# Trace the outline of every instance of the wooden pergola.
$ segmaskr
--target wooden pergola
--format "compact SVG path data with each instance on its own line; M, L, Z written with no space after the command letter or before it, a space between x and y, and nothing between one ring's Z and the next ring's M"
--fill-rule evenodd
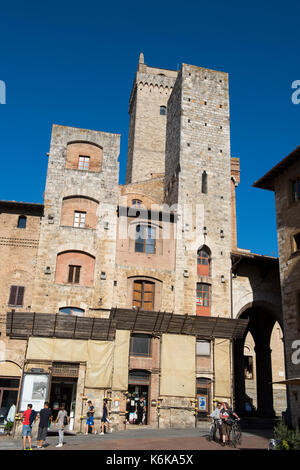
M178 334L194 336L205 339L221 338L233 340L243 337L247 329L248 319L237 319L218 317L182 315L166 312L144 311L137 309L128 309L112 308L108 318L86 317L70 316L60 313L54 314L12 311L7 313L6 328L6 335L11 338L23 339L32 336L66 338L75 339L114 340L116 330L128 330L134 333L144 333L153 335L170 334Z

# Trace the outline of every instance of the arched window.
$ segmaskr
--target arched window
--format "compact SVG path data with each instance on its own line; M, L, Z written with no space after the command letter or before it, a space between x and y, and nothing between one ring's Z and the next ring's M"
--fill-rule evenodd
M160 115L166 115L167 110L166 106L160 106Z
M149 225L137 225L136 227L135 246L135 252L151 254L154 254L155 252L156 228Z
M140 207L142 205L142 201L138 199L133 199L132 202L132 206L136 207Z
M84 314L84 310L80 308L74 307L63 307L59 309L59 313L75 316L83 316Z
M25 229L26 227L27 221L27 217L25 216L19 216L18 221L18 222L17 228Z
M210 276L211 251L205 246L204 246L200 248L199 249L197 253L197 274L200 276Z
M202 192L203 194L207 194L207 174L205 170L202 174Z

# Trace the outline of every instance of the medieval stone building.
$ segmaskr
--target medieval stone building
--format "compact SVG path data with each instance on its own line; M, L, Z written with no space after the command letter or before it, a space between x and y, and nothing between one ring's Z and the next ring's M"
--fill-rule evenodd
M270 418L285 410L285 386L271 384L274 376L284 378L281 301L278 262L276 258L258 255L237 247L235 189L240 180L239 158L231 158L230 143L228 74L184 64L178 72L146 66L141 53L129 103L130 116L126 184L119 185L119 157L120 135L53 125L44 200L44 205L1 201L1 264L1 332L0 397L2 406L7 408L14 402L19 412L31 400L36 410L47 397L54 412L62 401L71 415L72 430L82 431L87 397L93 400L96 410L96 428L101 415L103 397L109 397L113 427L123 427L126 410L130 421L136 399L143 397L147 407L144 423L154 427L193 427L212 410L215 400L227 400L242 414L250 404L253 414Z
M275 200L279 259L284 328L284 339L286 363L287 379L280 381L288 385L289 418L291 425L295 428L300 426L299 386L300 382L300 262L299 258L300 252L300 216L299 212L300 190L300 146L293 151L253 185L255 187L275 192Z

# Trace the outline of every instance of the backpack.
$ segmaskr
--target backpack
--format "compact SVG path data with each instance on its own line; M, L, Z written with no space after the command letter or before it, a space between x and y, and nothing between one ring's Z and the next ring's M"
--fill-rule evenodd
M30 416L29 419L30 426L32 426L36 418L37 414L38 413L34 410L31 410Z

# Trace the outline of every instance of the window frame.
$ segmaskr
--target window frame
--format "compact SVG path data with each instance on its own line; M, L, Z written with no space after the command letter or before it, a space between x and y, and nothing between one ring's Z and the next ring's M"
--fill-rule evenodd
M69 270L68 273L68 279L67 283L70 284L76 284L76 285L80 284L80 280L81 270L82 266L78 265L68 265Z
M8 306L13 307L22 307L24 306L25 286L11 285L10 288L10 292L8 302ZM14 296L15 302L13 303L12 304L11 300L13 296L13 288L17 289L16 290ZM19 295L21 298L21 303L17 303L19 299ZM21 289L21 294L20 292Z
M157 254L156 253L156 238L157 228L151 225L143 224L137 224L135 227L135 252L138 253L143 253L149 255ZM149 233L149 229L153 231L154 237L143 237L137 236L137 230L139 226L141 232L141 228L143 228L143 232L142 235L146 234L145 233L145 227L147 230L147 236ZM151 248L149 252L149 247L153 247L153 252ZM137 247L142 247L142 251L141 249L137 249Z
M27 225L27 217L24 215L19 215L18 219L17 228L22 229L26 229ZM24 225L22 227L21 223L21 221Z
M133 281L132 294L132 306L141 309L139 310L149 311L153 311L154 309L155 303L155 282L141 279L136 279ZM147 300L145 300L145 294L149 294L152 293L152 297L151 301ZM136 300L134 292L140 293L141 294L141 298ZM145 309L145 304L150 304L152 305L152 309ZM150 284L151 286L151 293L150 290L145 290L145 287L149 286ZM141 289L139 290L135 288L136 285L140 285ZM140 305L135 305L135 303L140 303Z
M297 203L300 199L300 177L296 177L296 178L290 181L290 198L291 204L293 204Z
M131 334L130 339L130 343L129 354L130 356L147 357L152 357L152 336L150 335L144 334L140 334L136 333L138 334ZM134 338L144 339L147 340L146 349L148 350L145 352L138 352L134 351Z
M211 285L207 283L199 282L197 282L196 291L196 305L200 307L204 307L209 308L211 307ZM205 289L200 290L199 287L200 285L203 289L203 287L207 287L208 289L208 305L205 305L204 300L205 297L204 294L207 294L207 291L203 290ZM200 303L199 298L203 299L202 302L204 303ZM199 291L202 295L201 297L197 294L199 294Z
M83 171L88 171L90 166L90 156L80 155L78 157L78 170ZM82 160L83 158L83 161ZM83 163L83 166L82 164ZM82 166L84 167L81 167Z
M211 355L211 342L206 340L196 339L196 356L199 357L210 357ZM203 353L198 353L197 343L204 343L208 345L209 352L205 354Z
M73 227L76 228L85 228L85 223L87 212L81 211L79 211L75 210L74 212ZM78 225L76 225L76 215L79 215L79 218ZM83 221L83 225L81 225L82 223L82 219Z

